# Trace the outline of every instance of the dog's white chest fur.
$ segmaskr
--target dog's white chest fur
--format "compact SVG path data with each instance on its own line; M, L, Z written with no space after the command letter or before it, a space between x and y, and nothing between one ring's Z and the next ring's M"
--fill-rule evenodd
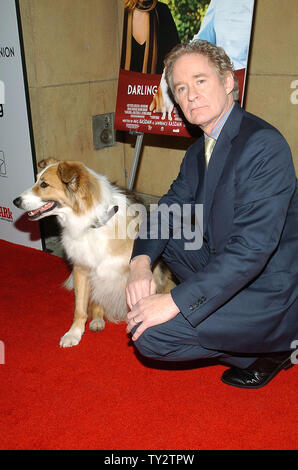
M104 227L100 228L89 228L77 238L74 238L69 230L63 230L62 242L68 257L73 264L88 268L90 275L89 279L91 288L91 298L97 303L103 306L107 318L111 321L116 321L123 320L127 312L127 308L125 292L126 281L127 277L123 267L129 265L130 249L116 255L110 252L109 231L109 227Z
M91 228L81 235L78 238L73 236L69 230L63 230L62 239L63 245L70 260L75 264L82 265L94 270L105 260L105 255L107 248L107 242L104 237L97 236L97 229Z

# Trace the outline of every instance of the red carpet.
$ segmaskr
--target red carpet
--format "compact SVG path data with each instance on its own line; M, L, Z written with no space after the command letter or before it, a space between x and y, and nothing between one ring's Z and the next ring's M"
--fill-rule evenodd
M1 271L1 320L0 339L5 349L5 363L0 365L0 448L12 450L20 449L63 449L148 450L265 449L290 450L297 449L297 384L298 366L282 372L265 388L254 391L233 388L223 384L219 378L226 367L218 366L169 370L146 365L137 358L125 332L125 325L108 325L103 333L91 333L88 328L79 346L68 349L59 348L59 340L69 327L72 319L73 294L60 287L68 274L67 267L60 258L39 251L0 241Z

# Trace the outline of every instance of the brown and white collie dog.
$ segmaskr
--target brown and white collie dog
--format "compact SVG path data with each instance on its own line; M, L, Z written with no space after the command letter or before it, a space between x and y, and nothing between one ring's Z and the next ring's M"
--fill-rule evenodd
M75 307L73 324L60 341L60 346L69 347L77 345L83 335L88 314L92 319L89 326L92 331L102 331L105 326L104 316L108 321L119 322L124 320L128 311L125 290L129 269L129 263L135 238L140 220L135 210L135 201L122 190L109 182L107 178L94 172L83 164L75 161L58 161L51 158L38 163L43 169L37 176L37 180L34 186L23 193L13 201L16 206L28 212L29 219L34 221L55 214L62 228L61 240L68 259L73 264L72 279L75 296ZM169 271L158 263L153 270L158 292L169 292L174 285Z
M154 113L162 113L162 120L168 119L170 122L172 119L172 114L174 107L174 103L169 95L168 86L166 82L165 76L165 72L164 70L161 79L157 92L154 96L152 101L148 109Z

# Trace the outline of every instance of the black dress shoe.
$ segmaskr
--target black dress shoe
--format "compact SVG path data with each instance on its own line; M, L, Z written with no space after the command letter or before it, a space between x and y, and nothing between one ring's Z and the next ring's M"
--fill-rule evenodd
M282 369L289 369L293 364L290 357L292 352L273 353L270 355L264 355L252 363L249 367L244 369L233 367L225 371L222 376L221 380L226 384L242 388L256 389L264 386L272 380L275 375Z

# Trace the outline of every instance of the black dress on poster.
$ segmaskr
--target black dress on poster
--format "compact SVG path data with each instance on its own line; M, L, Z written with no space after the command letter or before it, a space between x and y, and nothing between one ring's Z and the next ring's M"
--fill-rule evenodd
M143 44L139 44L132 35L132 20L133 10L124 9L124 21L122 47L121 62L121 68L129 71L157 74L163 74L163 63L164 59L174 46L180 42L176 26L171 13L167 5L163 3L157 2L155 7L148 11L149 19L149 27L147 35L147 39Z

